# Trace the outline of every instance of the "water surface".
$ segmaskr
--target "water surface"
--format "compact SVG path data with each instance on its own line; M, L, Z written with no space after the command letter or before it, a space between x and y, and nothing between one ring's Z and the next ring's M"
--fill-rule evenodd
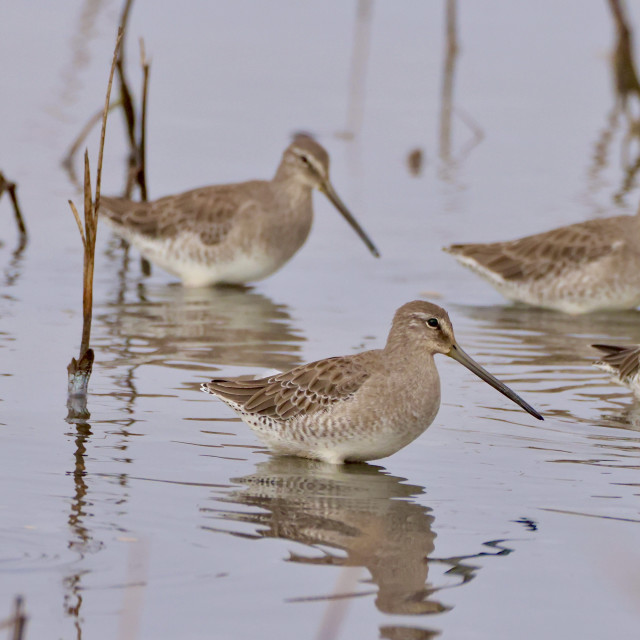
M20 592L30 617L27 638L433 638L635 638L640 620L638 528L640 524L640 410L629 394L592 367L591 342L640 342L640 315L634 311L575 318L510 305L439 249L447 243L506 239L598 216L635 212L637 143L617 106L609 55L616 40L606 2L457 2L458 56L447 55L445 2L211 2L134 4L128 42L129 77L138 83L136 40L142 35L152 62L149 114L149 186L152 198L205 184L271 176L293 131L309 130L330 150L334 184L384 256L376 262L321 195L315 195L316 218L309 242L286 268L254 288L186 291L160 270L142 277L137 261L101 230L96 278L93 343L96 353L87 421L66 422L66 365L76 353L81 327L81 246L66 199L81 201L58 162L84 122L101 105L120 6L115 2L16 3L5 10L0 29L5 98L0 105L0 169L15 182L31 235L27 248L18 255L9 202L0 201L0 487L0 619ZM337 468L308 461L273 458L223 404L197 391L209 376L258 373L383 344L395 307L419 296L448 308L461 346L546 415L540 424L454 362L439 360L444 402L431 429L409 447L378 463ZM115 194L122 190L126 152L120 116L110 119L102 190ZM424 164L414 176L406 157L421 148ZM629 7L632 25L640 25L636 5ZM88 141L95 164L96 136Z

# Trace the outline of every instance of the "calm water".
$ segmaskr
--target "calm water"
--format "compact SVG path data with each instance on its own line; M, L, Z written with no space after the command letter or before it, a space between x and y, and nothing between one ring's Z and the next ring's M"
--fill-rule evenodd
M27 638L394 639L635 638L640 620L640 406L591 366L591 341L640 342L640 314L632 312L575 318L513 307L438 249L449 242L504 239L597 216L634 212L640 192L632 175L639 145L616 112L610 58L615 33L606 2L458 2L458 57L446 61L445 2L377 2L357 28L355 2L237 2L143 3L133 6L127 49L130 81L138 87L137 38L143 35L151 62L148 183L153 197L205 184L271 176L292 131L312 131L331 153L333 183L383 253L376 262L321 195L315 196L317 218L309 242L287 268L251 289L185 291L159 270L144 279L133 251L128 262L104 229L99 239L93 342L97 355L86 423L66 423L66 365L77 350L81 327L81 244L66 199L80 200L58 162L84 122L102 103L120 2L33 2L5 6L0 26L4 94L0 109L0 170L19 184L19 195L32 239L23 254L14 256L15 232L8 201L0 201L0 572L0 619L9 612L14 594L23 594L30 617ZM444 405L430 430L409 447L376 464L337 468L307 461L272 458L224 405L197 391L209 376L255 373L383 344L395 307L421 295L448 307L462 346L546 415L539 424L454 362L440 362ZM125 150L120 115L113 114L103 175L106 194L122 190ZM412 176L405 160L418 147L426 158L420 176ZM632 6L632 23L640 27L638 6ZM97 156L95 135L89 142L93 164Z

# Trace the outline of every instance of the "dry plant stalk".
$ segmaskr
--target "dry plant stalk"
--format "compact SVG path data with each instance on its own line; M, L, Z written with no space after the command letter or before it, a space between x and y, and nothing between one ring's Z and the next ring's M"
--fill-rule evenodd
M620 0L609 0L609 5L616 28L617 38L613 59L613 64L616 92L622 103L623 108L626 108L628 98L633 94L640 98L640 85L633 57L633 35L631 26Z
M116 64L116 71L119 81L120 101L125 121L129 150L127 180L124 196L130 200L135 184L139 187L142 201L147 201L147 196L145 162L145 152L146 138L145 134L146 110L146 104L148 87L149 65L145 56L143 39L140 39L140 55L143 74L142 101L139 119L136 113L136 109L125 71L125 45L121 46ZM127 33L127 25L132 4L132 0L126 0L121 16L121 24L123 28L123 41ZM139 134L139 140L136 132L138 120L140 125Z
M129 16L133 0L127 0L124 4L120 19L122 37L116 63L115 71L118 81L119 98L109 106L109 111L119 107L122 108L129 151L126 184L123 197L131 199L133 188L137 184L140 190L142 200L147 201L146 172L145 165L146 129L146 114L149 72L150 66L145 56L144 49L144 42L140 39L141 55L141 64L143 73L142 102L139 119L136 114L136 109L125 71L125 41ZM82 144L93 128L103 118L103 108L89 119L69 148L62 161L62 165L66 170L73 184L80 187L74 168L74 159ZM139 139L136 131L138 119L140 124L139 131Z
M122 28L119 28L112 61L102 119L102 125L96 177L95 197L92 196L88 151L85 151L84 192L84 226L76 207L70 199L69 203L79 229L84 251L83 270L83 328L78 360L73 357L68 367L68 392L70 403L74 397L84 399L84 407L80 401L79 413L86 413L86 397L89 378L91 374L94 357L93 350L89 347L91 330L93 295L93 280L98 219L100 200L100 191L104 145L111 90L116 62L122 37Z
M12 638L12 640L22 640L24 636L24 632L26 625L27 617L23 610L23 599L19 595L15 600L14 623L14 628Z
M148 85L150 65L145 53L144 40L140 37L140 59L143 72L143 82L140 127L140 139L137 148L137 163L136 180L140 189L141 200L147 202L146 165L146 128ZM141 255L140 264L142 273L146 276L150 276L152 271L150 262Z
M144 52L144 42L140 38L140 55L143 74L142 101L138 119L136 109L125 71L125 42L128 21L133 0L125 0L121 14L120 21L122 36L115 65L115 71L118 81L119 99L110 105L109 111L117 107L122 107L129 150L127 165L126 182L123 196L131 200L134 187L139 186L141 201L147 201L146 162L146 122L148 83L150 66ZM74 168L74 159L84 140L103 115L102 110L92 116L72 144L62 160L62 164L74 185L80 187ZM141 271L147 276L151 274L151 264L141 256ZM128 248L128 243L122 239L123 246Z
M24 612L23 599L20 595L15 598L14 610L13 614L7 619L3 621L0 621L0 630L12 627L11 640L23 640L27 621L28 618Z
M144 40L140 37L140 60L143 73L142 101L141 108L140 131L140 138L138 146L138 151L139 155L138 162L138 169L136 177L140 189L142 201L147 201L146 168L146 128L147 108L148 86L150 64L145 53Z
M25 246L27 239L27 232L23 217L18 202L16 190L17 189L16 184L6 179L2 172L0 172L0 198L4 193L5 191L8 192L12 203L17 224L20 235L20 245Z

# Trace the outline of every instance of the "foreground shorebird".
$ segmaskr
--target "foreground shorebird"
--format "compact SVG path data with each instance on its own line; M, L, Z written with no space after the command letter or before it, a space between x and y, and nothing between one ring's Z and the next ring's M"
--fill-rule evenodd
M201 386L201 390L217 396L237 412L271 450L277 453L319 459L333 463L379 459L390 455L407 445L425 431L434 420L440 406L440 383L433 356L438 353L452 357L538 419L543 419L539 413L470 358L456 343L451 323L445 310L428 302L414 300L397 309L385 348L352 355L325 359L295 368L288 372L257 380L215 379Z
M282 267L304 243L310 231L313 217L312 190L316 188L324 193L345 218L375 256L380 257L377 249L337 195L329 180L329 158L326 150L309 136L299 135L286 149L274 178L269 181L256 180L240 183L204 187L145 203L116 198L102 197L102 211L111 229L137 247L147 259L180 278L185 286L193 287L217 284L243 284L263 279Z
M486 244L456 244L443 249L492 284L500 293L510 300L573 314L585 313L597 310L632 309L640 305L640 213L633 216L620 216L583 222L511 241Z
M631 390L636 397L640 398L640 345L622 346L598 344L591 345L605 354L600 360L594 363L595 366L610 374L615 382L631 389Z

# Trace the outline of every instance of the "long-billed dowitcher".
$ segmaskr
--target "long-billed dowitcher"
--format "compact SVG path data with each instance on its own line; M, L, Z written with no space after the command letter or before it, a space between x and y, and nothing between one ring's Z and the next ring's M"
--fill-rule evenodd
M610 374L612 378L616 383L629 387L635 396L640 398L640 345L621 346L600 344L592 344L593 347L605 353L600 360L594 363L595 366Z
M103 197L101 201L106 220L115 232L133 244L147 259L182 279L184 285L193 287L215 284L243 284L263 279L284 265L304 243L310 231L313 217L312 190L316 188L325 194L358 234L375 257L380 256L377 249L338 196L329 179L329 157L325 149L309 136L299 135L284 151L281 162L273 179L204 187L145 203L116 198Z
M553 309L572 314L584 313L598 310L631 309L640 305L640 214L633 216L619 216L582 222L511 241L485 244L456 244L443 249L492 284L502 295L511 300L535 306Z
M397 309L385 348L352 355L324 359L295 368L288 372L257 380L215 379L201 386L201 390L217 396L237 413L275 453L319 459L333 463L379 459L390 455L407 445L427 429L434 420L440 406L440 385L433 355L440 353L452 357L538 419L543 417L510 389L487 372L459 347L455 340L452 325L445 310L429 302L412 301Z

